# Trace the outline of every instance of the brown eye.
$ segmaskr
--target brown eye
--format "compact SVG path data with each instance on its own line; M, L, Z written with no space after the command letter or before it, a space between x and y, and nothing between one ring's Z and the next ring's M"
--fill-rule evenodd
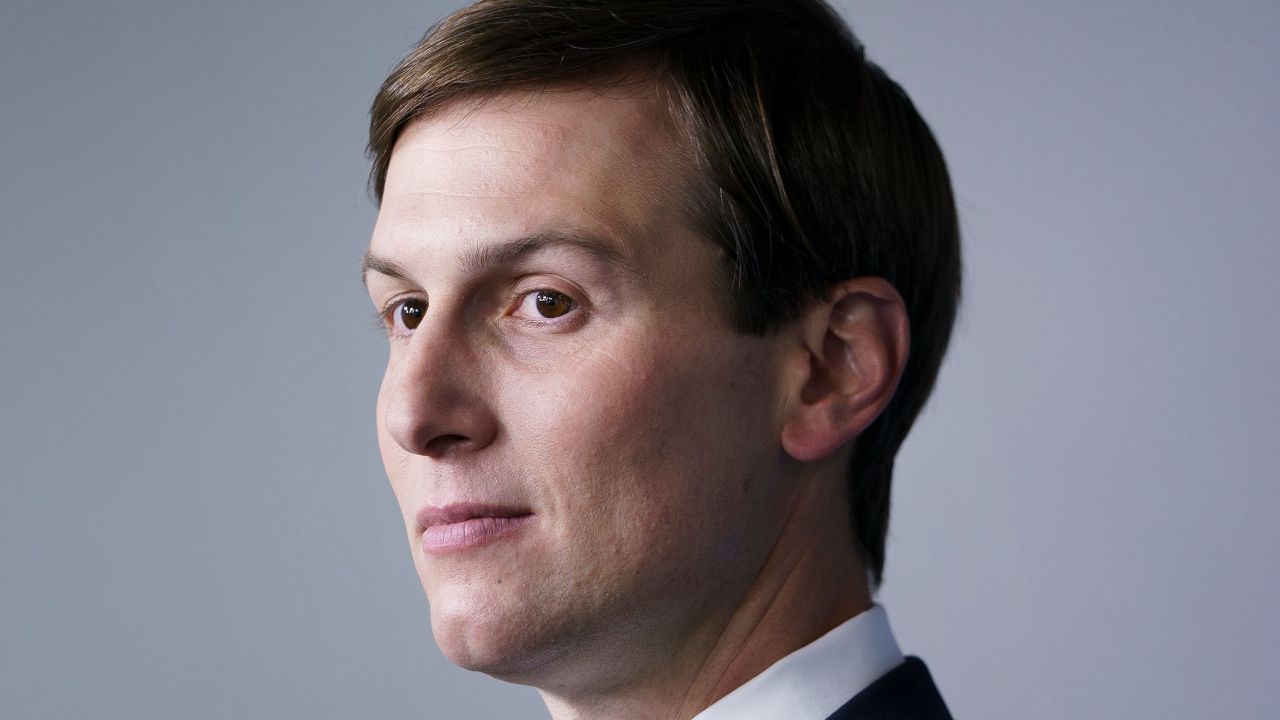
M395 324L409 331L415 330L420 324L427 308L426 302L418 299L409 299L401 302L392 311L395 315Z
M567 295L551 290L540 290L535 293L535 304L538 312L542 317L551 319L561 317L573 308L574 302Z

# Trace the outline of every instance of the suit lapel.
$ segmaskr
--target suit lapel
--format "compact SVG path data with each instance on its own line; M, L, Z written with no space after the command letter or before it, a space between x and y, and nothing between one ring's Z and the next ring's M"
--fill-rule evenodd
M874 682L831 715L827 720L953 720L934 683L926 665L917 657L908 657L905 662Z

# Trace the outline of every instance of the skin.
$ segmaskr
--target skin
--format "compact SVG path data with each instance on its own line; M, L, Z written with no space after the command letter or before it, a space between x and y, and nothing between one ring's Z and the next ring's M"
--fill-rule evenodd
M378 437L384 463L404 519L416 568L427 594L436 643L457 665L539 688L554 718L688 718L785 655L871 605L868 589L850 530L844 488L850 441L881 411L895 388L909 347L905 310L894 288L875 278L853 278L784 329L761 338L734 333L724 317L721 253L695 231L682 199L694 176L678 159L687 155L653 88L624 93L575 89L501 95L481 104L460 102L407 127L394 149L366 266L366 286L387 323L390 351L377 406ZM453 554L424 553L418 510L462 502L500 503L532 514L520 531ZM402 320L405 305L424 310L414 328Z

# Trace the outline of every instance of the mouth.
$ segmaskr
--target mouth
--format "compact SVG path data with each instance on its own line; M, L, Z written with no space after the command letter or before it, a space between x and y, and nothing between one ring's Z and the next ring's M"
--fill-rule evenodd
M416 521L422 530L421 545L426 554L437 556L452 554L480 547L512 536L528 526L535 517L528 509L509 506L488 505L469 503L460 503L443 506L428 506L417 512Z

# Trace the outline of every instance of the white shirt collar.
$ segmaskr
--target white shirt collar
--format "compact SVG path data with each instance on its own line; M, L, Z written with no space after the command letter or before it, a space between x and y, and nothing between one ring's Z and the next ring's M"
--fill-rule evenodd
M824 720L862 690L905 660L892 633L885 610L876 605L832 629L816 640L784 657L695 716L695 720Z

